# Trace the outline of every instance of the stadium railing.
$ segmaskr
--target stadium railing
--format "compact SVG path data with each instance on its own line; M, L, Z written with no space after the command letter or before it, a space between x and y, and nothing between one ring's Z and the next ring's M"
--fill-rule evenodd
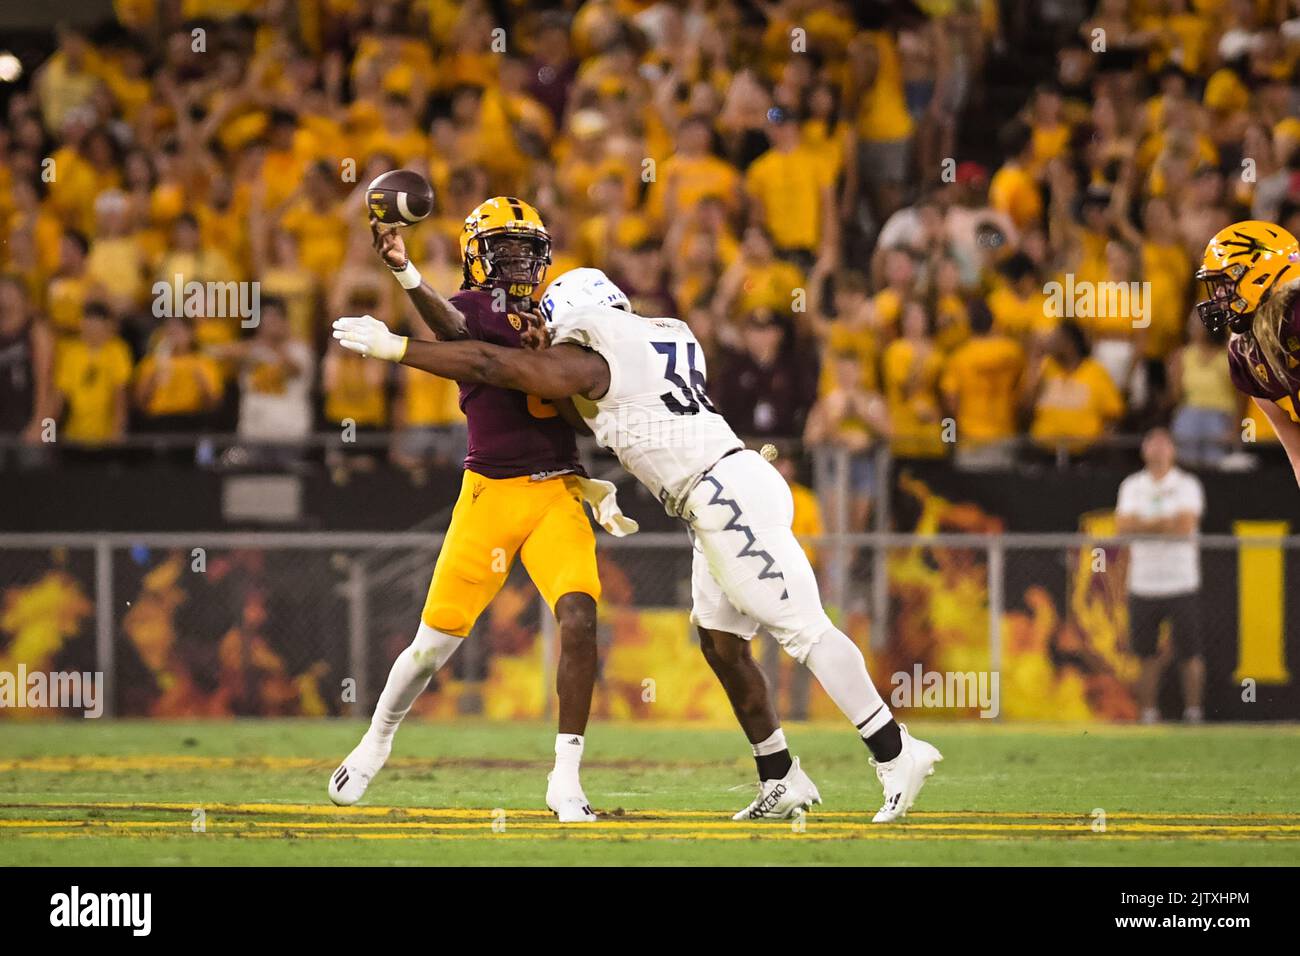
M143 454L173 455L178 452L193 451L198 465L221 465L220 454L233 449L250 448L300 449L305 453L322 450L383 452L391 447L401 434L395 430L359 431L344 441L339 431L319 431L285 442L253 441L234 432L145 432L131 433L110 444L82 444L63 439L43 445L32 445L11 434L0 434L0 470L7 466L5 452L39 450L54 452L64 449L110 456L117 452ZM1031 453L1039 463L1053 463L1057 469L1067 469L1079 460L1078 448L1065 441L1050 445L1021 434L1008 442L1008 450L1018 459ZM1136 433L1112 433L1100 437L1088 445L1087 452L1133 452L1140 447L1144 435ZM1267 453L1278 446L1276 442L1262 442L1247 448L1237 441L1205 439L1196 444L1201 453ZM1248 470L1253 463L1238 456L1229 460L1223 467L1233 470ZM605 453L590 438L579 441L584 453ZM53 465L59 460L51 454L36 457L36 465L46 467ZM768 440L756 435L749 443L756 449ZM874 455L888 454L888 448L877 444Z

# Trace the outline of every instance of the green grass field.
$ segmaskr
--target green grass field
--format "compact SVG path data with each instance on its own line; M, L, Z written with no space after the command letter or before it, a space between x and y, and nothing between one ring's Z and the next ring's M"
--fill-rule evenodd
M364 729L360 722L264 721L191 723L68 721L3 725L0 742L0 860L7 864L166 865L786 864L799 865L963 864L1276 865L1300 860L1300 728L1289 726L1170 728L1005 726L988 723L914 725L913 731L938 745L946 757L905 824L883 827L868 822L881 797L864 748L850 731L834 726L786 726L794 751L817 782L825 802L797 824L733 824L728 817L753 797L753 766L738 730L595 725L589 732L583 784L601 819L597 824L561 826L545 810L543 799L553 734L549 725L472 722L404 726L390 762L358 808L336 809L325 799L326 777ZM1105 831L1095 828L1095 810L1105 811ZM196 810L203 810L204 829L195 833Z

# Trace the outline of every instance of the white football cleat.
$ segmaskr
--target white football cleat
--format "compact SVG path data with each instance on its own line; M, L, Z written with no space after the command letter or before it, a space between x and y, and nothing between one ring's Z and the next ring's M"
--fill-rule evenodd
M391 740L385 744L376 743L368 732L358 745L344 760L331 776L328 787L329 799L338 806L351 806L361 799L374 777L384 765L391 751Z
M905 726L900 724L902 750L893 760L882 763L870 759L884 790L884 803L872 820L877 823L893 822L905 816L912 806L926 779L934 773L934 765L943 759L942 754L931 744L911 737Z
M798 757L793 759L791 768L783 778L761 782L758 796L750 805L733 816L734 821L765 819L787 819L822 802L819 792L811 779L801 768Z
M546 797L547 807L556 813L559 823L577 823L596 822L597 818L579 784L567 786L556 782L554 771L548 775L548 785Z

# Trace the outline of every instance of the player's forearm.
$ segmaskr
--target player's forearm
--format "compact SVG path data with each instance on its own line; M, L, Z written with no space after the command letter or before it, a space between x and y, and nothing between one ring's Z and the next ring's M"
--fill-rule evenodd
M509 349L477 341L432 342L410 339L400 360L402 364L462 383L485 384L531 392L544 398L564 397L540 394L531 387L543 384L532 380L521 350Z
M603 395L608 388L609 378L606 362L593 352L566 344L538 351L521 348L508 348L468 339L432 342L396 335L373 316L341 317L333 324L334 336L345 348L360 354L402 364L463 383L492 385L524 392L541 399L558 399L578 395Z
M466 333L465 317L456 306L435 290L425 281L421 281L419 285L406 290L409 297L427 327L438 337L445 340L453 340L463 338Z

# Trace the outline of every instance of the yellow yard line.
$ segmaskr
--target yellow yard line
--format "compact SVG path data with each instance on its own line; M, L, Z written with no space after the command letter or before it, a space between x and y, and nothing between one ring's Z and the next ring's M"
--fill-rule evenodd
M717 822L630 821L614 822L599 822L568 825L581 830L619 832L630 830L695 831L734 831L747 827L749 833L763 833L792 827L793 823L776 821L754 825L727 821ZM268 821L257 820L243 825L261 828L279 828L314 830L341 829L372 830L460 830L491 829L488 823L373 822L347 823ZM1091 828L1082 824L936 823L910 822L896 829L927 831L994 831L999 832L1092 833ZM1098 836L1117 831L1137 833L1189 833L1218 832L1251 834L1300 832L1300 825L1284 825L1278 826L1129 824L1109 828ZM857 823L829 822L808 818L806 830L826 830L843 833L854 833L885 828ZM511 822L507 816L504 827L540 831L556 830L567 826L553 821L543 823Z
M775 828L760 835L754 831L727 833L707 831L689 831L669 833L630 832L620 835L584 832L554 828L548 832L456 833L435 832L323 833L304 831L233 831L195 835L196 839L242 840L246 839L345 840L476 841L553 841L578 840L607 842L698 841L808 840L813 842L854 840L951 841L987 841L1026 842L1043 838L1031 834L970 833L919 833L896 829L864 829L853 835L809 831L801 833ZM95 831L81 828L73 830L21 832L14 835L22 838L55 839L177 837L182 835L167 831ZM1184 838L1191 842L1244 842L1240 835L1200 834ZM1104 834L1106 841L1137 842L1162 838L1131 834ZM1268 842L1300 841L1300 835L1279 835L1254 838Z
M705 830L731 832L748 826L751 833L779 829L793 824L774 821L753 825L726 821L714 823L659 821L599 822L570 825L582 830L620 832L627 830L701 831ZM257 820L242 825L263 828L282 828L311 830L344 829L370 830L401 829L458 831L490 828L490 824L453 822L443 823L381 821L354 823L269 821ZM909 830L948 831L1061 832L1094 832L1085 825L992 823L912 823L901 825ZM1263 832L1300 832L1300 825L1264 826L1127 824L1106 830L1141 833L1242 832L1255 834ZM821 822L809 817L806 828L850 833L879 828L858 823ZM543 823L511 822L507 816L504 827L540 831L548 831L566 826L553 821ZM218 821L217 826L226 827Z
M847 838L879 832L994 833L1094 836L1106 838L1116 834L1175 835L1219 835L1252 838L1272 838L1300 832L1300 825L1269 826L1126 824L1098 834L1083 825L994 823L912 823L892 828L810 820L805 831ZM206 831L233 835L259 831L334 833L341 837L361 835L368 831L412 831L420 833L492 831L488 823L395 821L329 822L279 820L231 821L207 820ZM652 831L667 835L708 832L765 838L793 828L775 822L756 826L726 822L709 823L658 821L600 822L567 826L553 822L510 822L507 817L504 829L539 834L572 833L607 834L614 839L623 834ZM191 820L152 821L0 819L0 830L49 829L75 829L97 831L192 830Z
M498 808L445 808L372 806L342 807L320 804L264 803L97 802L0 803L0 810L41 808L191 812L200 808L209 813L286 814L343 818L348 816L429 819L438 818L474 820L491 818ZM1107 814L1107 821L1212 820L1243 822L1256 821L1300 821L1300 813L1282 812L1240 813L1115 812ZM1082 825L1092 825L1092 816L1086 813L1032 811L932 810L910 812L908 819L1012 819L1077 821ZM605 818L611 822L649 822L645 818L719 819L726 811L637 809ZM809 820L870 820L874 810L814 811L809 814ZM549 810L504 808L508 819L554 819Z

